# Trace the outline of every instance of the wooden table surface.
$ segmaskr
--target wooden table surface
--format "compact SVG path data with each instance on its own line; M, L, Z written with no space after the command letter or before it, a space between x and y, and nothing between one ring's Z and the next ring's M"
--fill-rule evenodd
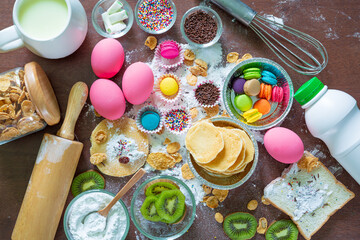
M360 101L359 63L360 47L360 5L358 0L243 0L262 14L270 14L283 19L284 23L312 35L322 42L328 50L329 58L328 66L318 77L331 88L345 91ZM4 145L0 146L0 239L9 239L17 217L44 132L55 134L60 125L57 125L31 135ZM37 61L49 76L60 106L63 119L70 87L77 81L83 81L90 85L96 78L92 71L90 64L91 49L102 37L96 33L90 21L91 11L97 0L82 0L89 22L89 30L86 38L79 50L69 57L58 60L49 60L38 57L26 49L22 49L0 55L0 72L21 66L30 61ZM325 144L311 136L305 125L303 111L298 103L294 102L293 107L282 126L289 128L299 134L303 141L307 150L315 152L330 170L337 170L335 174L339 180L354 192L357 196L331 218L312 239L360 239L360 187L340 165L331 157ZM256 199L260 201L264 187L273 179L279 176L286 165L274 161L267 153L263 145L259 144L260 153L258 166L254 174L247 183L235 190L231 190L229 196L217 210L225 215L237 211L247 211L246 205L249 200ZM254 56L270 58L283 65L255 34L218 8L213 7L221 16L225 30L220 40L225 56L228 52L237 51L243 54L249 52ZM193 225L180 239L226 239L221 226L214 221L214 211L199 203L197 209L197 216ZM93 128L100 120L89 114L89 105L87 105L80 116L76 129L77 139L84 143L84 149L77 170L77 174L94 167L89 164L89 137ZM147 36L135 23L127 35L119 39L126 52L141 48ZM159 38L170 38L182 42L179 25L181 17L188 9L201 3L199 0L175 1L178 13L178 18L174 27ZM2 0L0 11L0 30L12 24L12 7L15 0ZM287 217L275 208L261 204L254 213L257 218L265 216L269 222ZM106 177L108 190L116 192L130 177L120 178ZM296 91L309 78L285 67L291 77ZM145 239L132 223L127 239ZM135 60L144 61L151 59L152 51L141 51ZM66 239L61 221L55 239ZM129 64L127 62L120 72L114 79L119 84L123 73ZM129 208L133 190L123 200ZM136 0L130 0L130 5L135 8ZM264 239L263 235L256 234L255 239ZM70 194L66 204L73 198Z

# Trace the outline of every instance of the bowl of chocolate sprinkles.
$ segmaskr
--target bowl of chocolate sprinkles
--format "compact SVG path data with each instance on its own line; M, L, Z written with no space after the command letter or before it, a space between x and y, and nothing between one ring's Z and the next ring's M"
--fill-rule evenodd
M188 10L184 15L182 19L180 27L183 38L190 44L196 47L203 48L209 47L214 44L220 39L223 29L222 22L220 16L212 9L208 7L202 6L198 6Z
M194 91L195 93L195 98L200 105L201 107L205 107L205 108L214 106L219 103L220 97L220 91L219 87L215 85L212 81L206 81L206 82L199 84Z

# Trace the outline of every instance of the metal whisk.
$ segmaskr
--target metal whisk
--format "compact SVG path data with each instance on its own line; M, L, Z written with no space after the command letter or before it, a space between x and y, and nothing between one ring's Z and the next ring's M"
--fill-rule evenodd
M328 60L328 55L326 49L318 40L307 34L292 28L268 19L266 17L260 16L251 8L239 0L210 0L218 6L226 11L245 25L251 28L265 43L285 64L297 72L306 75L315 75L321 72L326 67ZM312 53L304 49L304 46L300 46L292 40L274 30L273 25L296 37L298 42L300 40L304 43L315 48L319 52L320 56L318 60ZM295 48L291 50L280 41L286 41L286 45L291 45ZM306 60L293 52L296 51L307 57Z

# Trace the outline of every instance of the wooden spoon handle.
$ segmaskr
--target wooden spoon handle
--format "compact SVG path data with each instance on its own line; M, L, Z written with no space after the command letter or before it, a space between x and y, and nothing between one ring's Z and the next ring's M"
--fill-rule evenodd
M126 184L117 194L107 206L103 209L97 212L101 215L105 217L107 216L110 210L117 201L130 190L130 188L134 186L134 184L138 182L143 176L146 172L145 170L141 168L136 173Z
M83 82L78 82L73 85L73 86L70 92L68 102L67 108L64 121L61 127L57 133L58 136L71 140L75 139L74 138L74 130L76 123L76 122L88 96L88 89L87 85Z

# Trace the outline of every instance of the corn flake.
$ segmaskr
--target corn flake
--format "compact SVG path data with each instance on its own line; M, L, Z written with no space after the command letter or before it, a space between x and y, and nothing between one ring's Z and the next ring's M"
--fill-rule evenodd
M233 63L237 61L239 57L239 53L235 52L230 52L227 56L227 60L229 63Z
M214 196L210 196L206 201L206 205L211 208L213 208L213 209L218 207L219 203L218 199Z
M188 74L190 75L187 75L186 79L188 84L191 86L195 86L197 82L198 79L196 78L198 77L192 74Z
M193 51L189 49L186 49L184 53L184 59L188 61L194 61L195 57L195 55Z
M182 161L182 155L181 154L177 152L178 153L170 154L173 158L174 158L176 163L178 163Z
M157 39L153 36L148 36L146 40L144 45L147 46L152 50L154 50L157 45Z
M218 189L214 189L213 188L212 193L220 202L223 202L226 198L228 196L229 190L222 190Z
M7 91L11 84L11 78L9 76L5 75L1 76L0 77L0 91Z
M19 135L20 134L19 130L13 127L9 127L5 129L4 129L0 135L0 141L3 141L11 139Z
M194 174L192 173L188 164L189 163L185 163L181 168L182 176L184 179L189 180L195 178Z
M191 108L190 111L191 118L194 119L197 117L199 112L197 108L193 107L195 108Z
M259 219L259 223L257 229L257 233L261 234L265 234L265 233L267 229L267 222L266 218L263 217Z
M171 141L169 138L166 138L163 143L163 145L166 145L172 142Z
M206 71L208 68L208 64L204 61L201 59L196 59L195 62L195 64L202 68Z
M167 148L167 152L170 154L173 154L177 152L178 150L179 152L180 147L181 147L179 143L177 142L173 142L169 144L168 144Z
M94 153L96 154L92 154L90 158L90 160L91 164L95 165L99 164L103 162L107 159L107 155L104 153Z
M219 223L223 223L224 218L222 214L218 212L216 213L215 214L215 220Z
M150 153L147 158L147 162L148 162L150 166L157 170L165 170L169 168L173 168L175 166L175 162L176 163L174 158L168 154L160 152L155 152L157 153Z
M252 201L248 202L247 207L249 210L255 210L258 206L258 202L255 200L250 200Z
M106 141L107 137L107 135L105 131L101 130L99 130L99 131L95 133L95 142L98 144L104 143Z
M210 194L212 192L212 188L205 185L202 185L202 187L204 191L206 194Z

